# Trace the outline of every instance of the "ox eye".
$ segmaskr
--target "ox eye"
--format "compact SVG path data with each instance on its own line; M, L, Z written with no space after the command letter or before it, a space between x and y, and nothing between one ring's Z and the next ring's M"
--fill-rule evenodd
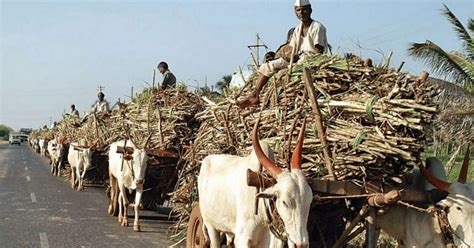
M462 211L461 207L457 206L456 209L460 211Z
M283 205L287 208L289 208L287 203L284 201L283 200Z

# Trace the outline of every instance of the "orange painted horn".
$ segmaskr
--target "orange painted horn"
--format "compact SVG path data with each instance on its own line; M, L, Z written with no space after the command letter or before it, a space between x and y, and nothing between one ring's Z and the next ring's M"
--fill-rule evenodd
M304 138L306 123L306 118L305 118L302 125L301 129L299 133L297 142L294 150L292 156L290 165L291 164L291 169L297 169L301 170L301 166L302 162L301 163L302 150Z
M469 166L470 154L470 145L469 143L464 157L464 158L462 167L460 171L459 177L458 178L458 182L462 183L466 183L467 179L468 170Z
M266 170L268 170L273 178L276 179L278 175L282 172L282 169L280 168L265 155L260 145L259 140L258 128L259 128L260 119L259 117L254 127L252 138L253 148L256 154L259 161Z
M449 188L451 184L437 178L432 175L431 172L422 165L420 164L419 166L421 174L422 174L425 179L437 188L446 192L448 192Z

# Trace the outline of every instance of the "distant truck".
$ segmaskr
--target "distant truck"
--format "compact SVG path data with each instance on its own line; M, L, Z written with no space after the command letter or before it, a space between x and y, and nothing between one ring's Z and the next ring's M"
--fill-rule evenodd
M32 131L32 128L20 128L19 130L21 134L29 135Z
M22 142L24 142L28 140L28 138L32 131L32 128L21 128L19 129L20 133L19 135Z
M11 145L16 144L21 145L21 136L17 133L11 133L9 136L9 144Z

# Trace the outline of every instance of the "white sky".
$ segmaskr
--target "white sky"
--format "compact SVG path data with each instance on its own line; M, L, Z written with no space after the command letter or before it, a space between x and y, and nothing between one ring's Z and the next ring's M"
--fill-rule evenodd
M251 63L248 45L255 42L255 34L260 32L263 42L273 51L286 39L286 31L298 23L293 14L293 0L241 1L200 1L196 0L164 1L70 1L1 1L0 57L0 123L16 128L25 127L37 128L59 118L64 110L68 111L69 105L74 103L81 113L88 111L95 100L98 85L104 85L106 97L113 104L118 98L125 99L130 93L130 87L139 90L145 85L144 81L151 82L153 71L159 61L167 61L178 79L194 88L198 82L202 87L206 78L211 85L224 75L230 74L240 65ZM394 52L392 66L397 68L402 60L407 61L404 70L417 74L426 67L407 57L406 48L410 42L422 42L428 39L436 42L448 51L460 49L460 43L446 18L439 13L443 1L433 0L324 0L313 0L313 18L323 23L328 31L328 40L337 53L352 52L381 62L384 57L374 50L381 50L386 56L390 51ZM464 24L474 15L474 1L460 0L443 0ZM161 75L157 75L157 82L161 81Z

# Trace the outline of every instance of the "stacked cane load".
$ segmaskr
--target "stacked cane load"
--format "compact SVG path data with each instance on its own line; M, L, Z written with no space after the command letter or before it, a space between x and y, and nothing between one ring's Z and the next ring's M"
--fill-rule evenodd
M202 123L192 148L183 158L187 162L179 186L172 199L181 204L176 210L182 213L183 218L178 225L185 225L186 212L190 210L190 197L196 190L196 179L202 158L210 154L228 153L246 156L251 145L251 133L257 118L261 115L260 130L260 137L271 144L276 154L277 164L286 166L296 141L297 129L294 120L300 115L308 120L303 149L303 168L309 177L320 178L328 175L323 149L327 148L331 167L337 180L351 180L361 183L368 180L377 180L391 185L398 184L413 165L419 162L424 145L429 142L431 125L437 113L437 108L431 99L441 92L438 88L431 86L422 78L413 77L407 74L384 68L367 67L347 59L336 56L331 57L320 55L294 66L290 78L286 69L275 74L260 94L260 106L241 110L234 102L250 95L256 82L249 82L244 89L231 91L226 96L228 100L218 103L208 102L207 109L196 116ZM314 101L317 101L321 112L327 146L323 147L318 132L318 123L315 118ZM304 68L309 69L312 84L317 99L312 98L303 75Z
M73 116L67 116L55 127L46 131L41 131L37 135L41 134L50 139L54 137L62 137L68 142L75 142L83 139L89 144L97 143L101 146L107 146L116 141L123 139L130 138L139 145L151 134L150 148L163 148L179 150L182 145L187 145L191 143L199 127L199 123L194 118L195 114L203 110L203 103L200 97L194 94L173 89L158 91L155 89L146 89L130 102L125 104L119 103L119 109L115 109L110 113L90 113L82 120Z

